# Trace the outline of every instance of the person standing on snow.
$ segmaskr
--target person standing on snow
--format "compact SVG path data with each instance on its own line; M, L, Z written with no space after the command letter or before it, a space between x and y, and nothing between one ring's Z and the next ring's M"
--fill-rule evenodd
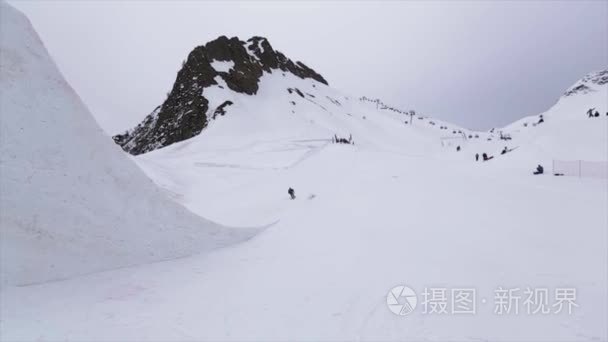
M479 159L479 153L476 153L475 158L476 161L480 160Z
M291 186L288 190L288 194L290 195L292 201L293 200L296 198L294 189L291 188Z
M544 121L543 115L540 115L540 118L537 124L543 123Z

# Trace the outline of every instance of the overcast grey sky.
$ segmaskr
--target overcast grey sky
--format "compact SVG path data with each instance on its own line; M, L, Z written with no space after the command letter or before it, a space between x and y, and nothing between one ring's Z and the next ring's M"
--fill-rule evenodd
M256 34L267 37L275 49L282 51L290 58L302 61L323 75L333 87L353 96L379 97L389 104L433 116L471 128L482 129L504 125L521 117L541 112L551 106L567 87L590 71L608 67L608 1L393 1L389 2L355 1L318 2L310 1L261 2L159 1L9 1L27 14L66 77L87 104L104 128L114 133L136 124L162 101L175 80L176 72L191 49L221 35L236 36L244 40Z

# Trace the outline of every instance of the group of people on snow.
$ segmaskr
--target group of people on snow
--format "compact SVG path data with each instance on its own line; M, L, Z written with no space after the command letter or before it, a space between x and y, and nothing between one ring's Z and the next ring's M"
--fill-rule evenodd
M348 139L339 137L335 134L332 138L332 143L350 144L354 146L354 142L350 134ZM595 108L592 108L587 111L588 117L598 117L600 113L596 110L594 113ZM484 152L481 155L482 161L487 161L493 159L494 157ZM533 174L536 175L544 173L544 168L539 164ZM289 197L293 200L296 198L294 189L290 187L288 190ZM501 153L503 155L513 150L505 146ZM480 157L480 153L475 153L475 162L479 161ZM501 139L506 140L510 140L510 136L503 136L501 131ZM543 123L544 121L543 115L540 115L538 123ZM461 151L461 147L459 144L456 148L457 152ZM606 114L608 117L608 112Z
M352 135L349 135L349 138L347 139L339 137L336 135L335 134L332 138L332 143L334 143L349 144L354 145L354 142L352 138Z
M493 156L488 156L488 154L486 153L482 153L482 159L483 161L487 161L493 159ZM507 153L512 151L514 149L509 149L506 145L502 151L501 150L501 155L503 155ZM476 153L475 156L475 161L479 161L480 156L479 153Z
M600 115L599 111L595 110L595 108L591 108L586 112L588 117L591 118L595 117L599 117ZM606 116L608 116L608 112L607 111Z
M488 154L486 153L482 153L482 159L483 161L487 161L493 159L493 156L488 156ZM479 161L479 157L480 157L479 153L476 153L475 156L475 160L478 161Z

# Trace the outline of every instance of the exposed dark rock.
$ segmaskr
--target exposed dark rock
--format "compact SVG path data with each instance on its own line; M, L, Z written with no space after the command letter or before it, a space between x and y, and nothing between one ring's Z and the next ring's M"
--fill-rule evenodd
M583 93L588 93L591 89L587 86L583 84L580 84L569 90L564 93L565 96L570 96L576 94Z
M260 79L264 72L271 73L275 70L280 70L284 73L288 72L304 79L308 78L327 84L324 78L301 62L294 62L286 57L280 52L273 49L267 39L260 37L254 37L245 42L235 37L229 38L222 36L192 50L179 71L172 89L168 94L166 100L133 129L122 134L117 135L112 139L126 151L135 155L148 152L198 135L207 125L209 120L226 114L225 108L233 103L227 100L210 114L209 102L205 95L205 88L218 84L218 78L224 81L229 89L242 94L253 95L257 93ZM215 61L231 62L235 65L227 71L216 71L211 63ZM297 94L304 97L302 93L296 89Z
M296 88L289 88L287 89L290 94L294 93L293 92L297 93L300 97L305 98L304 94L298 89Z
M607 70L603 70L598 72L592 73L586 76L582 79L582 82L590 82L599 85L607 84L608 82L608 68Z
M234 103L231 101L226 101L223 103L214 111L213 118L214 119L219 115L223 116L226 112L225 107L232 105Z

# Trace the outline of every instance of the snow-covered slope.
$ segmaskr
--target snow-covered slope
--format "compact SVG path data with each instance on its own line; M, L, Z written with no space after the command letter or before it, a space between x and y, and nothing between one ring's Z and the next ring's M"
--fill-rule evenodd
M179 257L225 245L247 238L254 230L231 230L196 216L167 198L115 144L101 131L80 99L59 72L27 18L6 3L0 2L0 148L0 264L2 284L27 284L157 260Z
M134 160L176 200L200 215L228 225L254 226L276 222L250 242L198 256L142 265L33 286L9 287L0 292L1 340L124 340L311 341L378 340L539 341L606 340L606 303L608 199L605 180L530 175L539 158L552 158L534 147L534 137L546 127L548 136L559 140L559 131L547 129L563 112L545 116L546 122L530 130L530 140L511 130L518 148L503 156L497 154L503 143L498 132L473 132L430 118L415 116L411 125L403 110L392 110L378 101L346 96L318 80L271 67L244 84L250 93L233 91L224 76L240 63L222 58L203 64L208 75L202 95L197 86L172 95L167 109L159 108L138 127L115 139L123 148L137 155ZM407 317L393 314L387 306L387 294L396 285L408 285L417 293L418 305ZM454 314L453 289L475 289L475 314ZM112 192L105 197L124 199L119 190L134 194L133 202L141 201L138 187L102 177ZM556 291L563 288L576 290L574 311L557 312ZM500 290L512 290L509 313L497 314L497 298ZM107 172L125 159L109 152L95 166ZM440 296L424 307L425 289L444 289L446 297ZM155 206L143 214L135 204L132 215L149 215L151 222L162 208ZM475 152L496 154L491 162L474 162ZM258 39L245 46L263 53L271 51ZM84 149L89 155L75 154L76 160L90 160L91 150L81 146L61 146L67 149ZM79 212L65 212L65 217L81 221L84 208L77 201ZM331 143L334 133L341 138L353 137L354 145ZM588 98L580 98L572 110L589 105ZM189 112L190 106L204 103L205 111ZM530 298L527 290L544 290L539 298ZM291 201L286 193L289 186L295 189L297 198ZM445 305L446 313L431 312L433 306ZM541 305L548 313L527 313ZM114 215L114 204L100 208ZM83 139L89 144L104 144L89 140L90 130ZM583 140L578 147L597 148ZM206 121L190 125L202 114ZM9 180L25 181L12 173ZM49 100L51 106L67 106ZM72 167L69 174L81 175ZM582 127L575 134L587 134ZM169 242L176 235L164 235Z
M608 199L605 180L500 173L488 167L492 164L435 159L353 146L286 139L235 144L232 148L208 146L197 153L180 154L179 143L138 157L158 183L172 190L176 198L197 212L225 224L252 225L279 221L248 243L214 252L204 258L194 257L90 275L61 282L11 289L0 294L2 323L0 334L3 340L272 341L422 341L548 341L605 340L607 315L606 303ZM386 305L388 290L400 284L411 286L418 295L418 307L408 316L395 316ZM476 289L476 314L452 314L452 288ZM526 289L547 289L550 314L526 314ZM495 290L515 288L519 313L495 314ZM424 313L424 288L446 289L446 313ZM572 314L555 312L555 289L576 288L576 305ZM289 200L287 187L295 188L297 199Z
M512 137L515 143L522 146L522 153L530 153L544 159L586 160L593 161L608 161L608 69L601 71L590 73L570 87L549 110L538 115L524 118L504 128L504 132ZM587 111L597 112L598 116L589 117ZM544 122L539 123L541 116Z
M463 153L442 155L450 159L457 159L473 161L475 153L486 153L494 158L487 165L497 171L503 170L508 173L529 173L538 164L544 165L546 172L551 172L552 163L570 163L576 169L578 161L594 165L596 177L608 178L608 69L586 75L572 86L545 112L523 118L503 128L497 128L480 135L481 139L468 139L464 141L458 141ZM589 109L594 113L593 117L588 116ZM506 148L510 151L505 154L500 153Z

